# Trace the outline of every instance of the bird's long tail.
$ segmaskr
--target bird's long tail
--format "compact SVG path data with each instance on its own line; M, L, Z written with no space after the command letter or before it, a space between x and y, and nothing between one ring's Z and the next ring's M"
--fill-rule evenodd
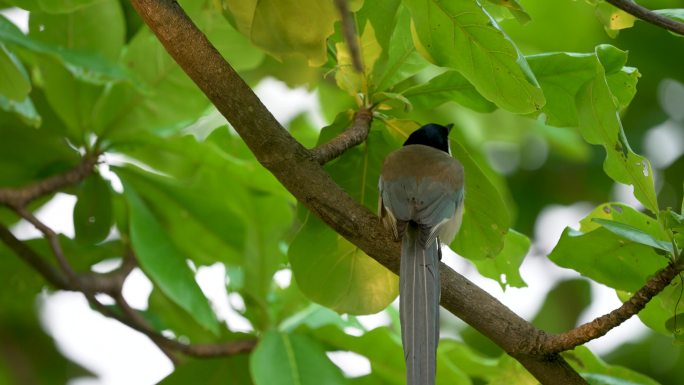
M439 310L440 290L438 245L437 241L430 242L424 249L420 235L421 229L409 225L403 237L400 272L400 312L402 339L407 371L407 385L434 385L435 381L436 361L436 350L439 337Z

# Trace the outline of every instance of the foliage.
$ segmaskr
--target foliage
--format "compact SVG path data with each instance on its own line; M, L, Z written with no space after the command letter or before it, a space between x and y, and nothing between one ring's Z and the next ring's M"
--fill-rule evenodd
M681 129L684 98L654 105L656 86L666 76L683 83L681 38L639 23L631 30L635 18L603 2L488 1L392 0L351 2L364 71L355 72L333 2L273 0L268 1L184 0L179 3L227 60L253 87L270 76L317 92L327 124L320 131L306 114L284 123L299 141L308 145L324 143L350 126L355 108L372 107L375 116L367 141L324 166L335 181L369 210L377 211L377 182L382 160L422 122L455 122L451 150L464 166L467 180L464 223L451 248L504 288L526 286L519 269L530 250L533 224L544 205L589 201L597 207L575 229L567 228L548 257L552 262L616 290L624 301L661 268L680 259L684 243L681 158L671 164L652 165L637 144L644 130L664 121ZM143 272L155 285L145 315L156 328L195 343L244 338L220 319L195 280L196 268L220 262L227 267L227 292L240 296L246 303L242 313L261 342L251 354L183 362L163 383L291 384L403 384L403 361L392 301L397 297L397 277L302 207L258 162L224 120L212 119L216 111L124 0L2 0L1 7L18 6L30 12L28 34L0 15L0 187L19 187L74 167L83 154L105 153L106 164L75 187L62 190L78 199L73 214L75 236L59 236L70 261L81 272L106 259L122 259L126 247L131 247ZM10 279L0 299L0 353L18 349L35 372L60 383L81 371L61 357L38 330L33 302L45 285L0 244L0 266ZM534 383L522 366L504 353L493 357L463 331L453 327L447 334L463 332L463 340L445 339L439 345L437 383L475 384ZM677 279L638 315L653 330L682 341L681 283ZM590 384L656 384L654 380L628 369L606 364L587 348L564 353ZM568 295L561 285L548 298L535 322L557 332L572 327L588 303L586 283L573 283L584 295ZM354 352L369 359L372 373L349 379L325 354L341 350ZM354 315L390 313L396 323L367 331ZM615 202L609 192L615 183L631 186L636 206ZM0 363L0 383L11 383L23 374ZM42 238L26 242L48 259L48 243ZM662 37L673 47L672 58L653 48ZM273 276L280 270L292 270L293 282L277 283ZM11 227L18 218L0 207L0 223ZM20 345L1 336L31 334L31 341ZM658 12L681 20L684 10L667 8ZM497 151L498 144L514 151Z

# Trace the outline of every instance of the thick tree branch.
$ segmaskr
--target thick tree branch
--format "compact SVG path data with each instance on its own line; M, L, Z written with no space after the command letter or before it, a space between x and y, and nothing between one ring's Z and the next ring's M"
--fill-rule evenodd
M361 108L356 113L353 120L352 126L328 142L317 147L311 150L313 157L322 165L338 157L350 148L360 144L366 140L368 136L372 119L372 111L366 108Z
M208 97L233 126L256 157L299 201L336 231L396 274L399 270L399 246L381 226L377 217L355 201L338 186L323 169L316 158L287 133L246 84L191 21L176 2L171 0L132 0L132 4L174 59ZM518 316L498 301L466 279L442 264L442 305L480 331L518 360L543 384L563 385L587 383L558 355L529 355L524 353L531 340L535 341L544 337L543 333Z
M363 63L361 58L357 35L356 32L354 19L349 9L347 0L334 0L335 4L341 17L341 23L343 34L347 43L354 67L357 72L362 73L363 71Z
M657 26L679 34L684 36L684 23L682 23L656 13L630 0L606 0L607 2L620 9L642 20Z
M16 208L24 206L31 201L40 197L57 191L66 186L72 185L82 180L92 172L93 168L97 162L98 154L93 155L86 155L77 166L63 173L55 175L27 186L20 188L0 188L0 203Z
M683 270L682 266L670 264L657 272L655 276L652 278L627 301L623 303L620 307L607 314L606 314L567 332L561 334L549 336L540 347L540 351L544 353L553 353L568 350L602 336L628 319L642 310L650 300L662 291Z

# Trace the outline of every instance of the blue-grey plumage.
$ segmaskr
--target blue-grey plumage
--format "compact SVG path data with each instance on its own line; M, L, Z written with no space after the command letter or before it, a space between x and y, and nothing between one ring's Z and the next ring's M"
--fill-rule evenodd
M407 385L431 385L435 384L436 360L436 350L439 337L439 302L440 290L439 269L440 243L449 243L459 230L463 209L464 187L464 174L462 165L448 153L448 127L430 123L414 132L402 148L389 154L385 160L379 182L379 212L385 226L392 231L397 240L402 239L400 275L400 312L402 336L407 369Z

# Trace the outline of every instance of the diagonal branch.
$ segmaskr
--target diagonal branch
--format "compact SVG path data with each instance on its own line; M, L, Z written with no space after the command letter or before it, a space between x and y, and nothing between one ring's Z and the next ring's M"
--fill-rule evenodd
M662 291L680 273L684 270L684 267L673 264L669 265L657 272L655 276L652 278L627 301L623 303L620 307L607 314L606 314L567 332L561 334L549 336L539 348L540 352L547 353L555 353L568 350L602 336L612 329L616 327L642 310L650 300Z
M67 186L72 185L82 180L91 173L98 159L98 155L89 154L83 157L82 161L75 167L63 173L55 175L27 186L19 188L0 188L0 203L5 204L11 207L20 207L24 206L31 201Z
M360 144L366 140L370 130L370 126L373 116L371 110L362 107L356 113L352 122L352 126L328 142L318 146L310 151L315 159L322 165L340 156L348 149Z
M355 29L355 23L349 8L347 0L335 0L334 2L340 14L342 30L351 56L353 65L356 71L360 73L364 71L357 36Z
M606 0L607 2L620 9L642 20L657 26L679 34L684 36L684 23L679 22L654 12L630 0Z
M50 284L59 289L68 289L69 283L65 276L57 269L52 265L46 261L32 249L23 242L15 237L7 227L0 225L0 240L8 246L16 255L30 266L46 279Z
M206 95L236 130L261 164L269 170L300 202L337 232L396 274L399 270L399 246L381 226L376 216L350 197L323 169L312 153L301 146L276 120L237 73L222 57L182 10L178 3L172 0L131 0L132 4L173 58ZM544 338L544 334L471 282L442 264L442 305L485 335L524 365L542 384L564 385L587 384L558 354L538 355L527 354L531 342Z

